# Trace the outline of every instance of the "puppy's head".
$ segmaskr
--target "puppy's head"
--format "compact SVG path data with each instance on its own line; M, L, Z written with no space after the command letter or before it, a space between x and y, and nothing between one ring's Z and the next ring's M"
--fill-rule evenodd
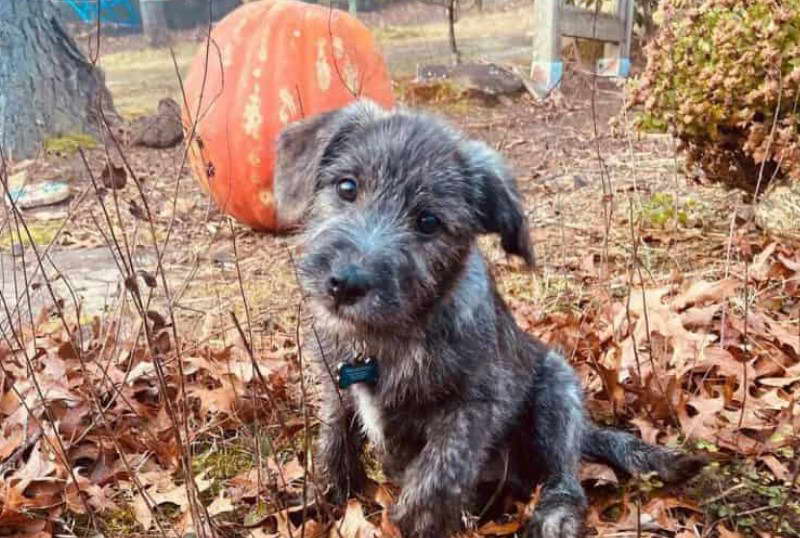
M297 266L301 283L316 313L356 332L394 331L399 333L419 326L420 320L442 300L458 279L478 234L499 233L504 250L532 264L533 256L526 223L513 178L500 157L484 143L466 140L439 120L421 114L399 111L388 112L367 101L359 101L350 106L296 123L285 130L279 139L276 178L278 204L293 208L295 219L304 214L303 254Z

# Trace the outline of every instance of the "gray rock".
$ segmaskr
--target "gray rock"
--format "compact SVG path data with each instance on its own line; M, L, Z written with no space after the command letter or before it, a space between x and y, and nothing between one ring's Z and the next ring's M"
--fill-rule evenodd
M111 250L104 247L90 249L55 251L49 253L44 275L30 249L23 250L11 256L0 251L0 292L9 304L12 321L28 310L28 299L34 314L38 314L41 308L54 304L48 289L44 284L48 279L57 298L63 300L66 309L71 310L75 307L72 300L74 294L80 303L82 316L98 315L112 306L124 290L124 279L120 273ZM134 262L137 268L152 268L155 263L155 255L150 249L138 249L134 255ZM31 287L26 290L20 276L23 261L27 268ZM0 330L6 330L10 322L5 311L0 311ZM25 294L30 292L30 300Z
M135 120L132 126L132 144L140 146L161 149L175 146L183 140L183 129L181 119L181 109L177 102L170 98L166 98L159 101L158 111L155 115Z
M11 188L8 195L10 199L6 198L6 202L10 207L12 199L16 204L19 209L28 209L60 203L70 198L71 194L70 186L67 183L58 181L44 181L23 185L19 187Z
M777 234L788 233L800 234L800 180L789 184L782 184L769 189L756 205L754 215L756 224L763 229Z
M496 64L490 63L486 64L463 64L454 66L440 65L430 65L418 66L416 82L431 82L439 80L449 80L468 89L491 96L513 95L526 89L524 81L517 75L511 71Z

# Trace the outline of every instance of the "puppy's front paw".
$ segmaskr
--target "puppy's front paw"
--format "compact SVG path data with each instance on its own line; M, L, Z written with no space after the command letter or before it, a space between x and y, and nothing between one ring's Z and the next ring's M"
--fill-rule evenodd
M362 470L360 466L354 469L337 469L337 472L326 472L322 481L328 485L325 495L326 500L334 505L341 506L345 505L348 499L364 491L368 481L366 474Z
M559 495L559 496L541 501L535 510L527 529L526 538L578 538L583 536L585 505L583 500Z
M389 519L400 531L404 538L444 538L457 529L458 510L451 502L441 499L432 499L428 502L415 502L411 496L402 496L397 504L390 508Z

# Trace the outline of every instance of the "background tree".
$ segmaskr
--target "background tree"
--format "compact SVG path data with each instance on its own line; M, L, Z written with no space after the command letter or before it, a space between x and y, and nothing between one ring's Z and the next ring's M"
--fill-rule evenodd
M153 47L162 47L168 45L170 41L169 29L167 23L167 18L164 0L139 0L143 28L148 44Z
M90 63L58 20L50 0L0 0L0 144L6 156L15 159L27 158L39 151L45 138L70 133L96 133L100 123L99 106L112 117L116 117L110 94L105 85L102 73Z
M470 0L420 0L426 4L444 6L448 24L448 38L451 54L453 64L457 65L461 64L461 53L458 48L455 31L455 25L459 18L460 13L469 9L476 3Z

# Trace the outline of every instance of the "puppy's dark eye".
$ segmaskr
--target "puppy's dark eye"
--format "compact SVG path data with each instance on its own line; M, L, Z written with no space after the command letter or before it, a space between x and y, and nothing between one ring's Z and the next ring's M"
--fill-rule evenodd
M355 200L358 192L358 185L355 179L351 178L346 178L339 180L336 186L337 192L341 199L351 202Z
M442 223L438 216L428 212L421 212L417 219L417 227L420 232L427 235L433 234L440 230Z

